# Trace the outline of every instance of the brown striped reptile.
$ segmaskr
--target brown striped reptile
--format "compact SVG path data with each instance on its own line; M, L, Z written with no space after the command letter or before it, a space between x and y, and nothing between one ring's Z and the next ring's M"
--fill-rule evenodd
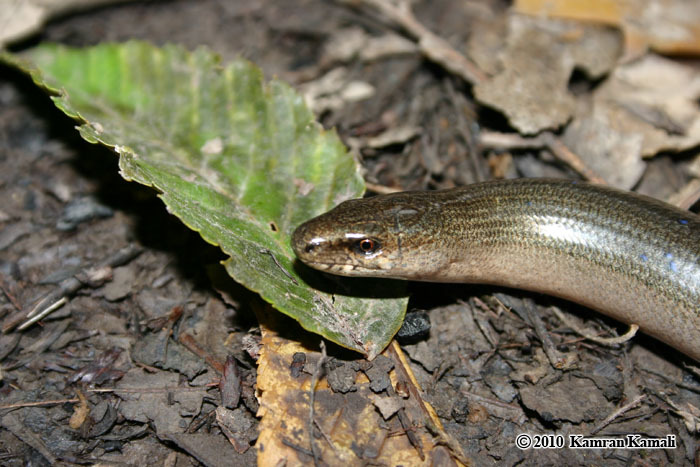
M442 191L405 192L347 201L298 227L293 235L292 246L299 259L313 268L340 275L389 278L441 282L485 283L530 290L564 298L584 305L628 324L636 324L646 332L700 362L700 216L645 196L569 180L520 179L488 182Z

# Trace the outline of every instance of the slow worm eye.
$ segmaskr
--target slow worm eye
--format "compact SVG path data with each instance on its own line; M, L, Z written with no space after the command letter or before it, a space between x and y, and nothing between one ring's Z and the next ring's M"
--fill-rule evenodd
M360 249L364 252L369 252L373 250L374 248L374 242L370 239L364 239L359 243Z
M379 242L376 241L370 238L363 238L356 243L356 249L357 251L366 255L369 255L375 252L379 247Z

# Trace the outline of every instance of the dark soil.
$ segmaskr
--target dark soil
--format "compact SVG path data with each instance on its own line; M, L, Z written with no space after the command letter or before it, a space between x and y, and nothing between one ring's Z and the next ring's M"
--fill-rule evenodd
M5 67L0 71L0 308L6 330L40 300L77 276L79 284L67 303L38 325L0 335L0 464L7 465L94 464L223 465L250 465L256 461L255 362L250 351L258 337L252 307L256 296L227 282L232 298L224 301L212 284L227 278L219 262L225 256L168 214L153 191L121 179L114 153L82 141L71 122L25 76ZM690 465L698 460L696 435L684 424L700 406L700 381L683 367L691 360L643 335L621 348L612 349L581 341L547 309L553 304L582 318L592 330L624 329L617 324L569 303L522 292L486 287L413 283L411 309L427 310L432 326L429 336L405 346L421 385L448 430L475 464L522 465ZM80 46L138 38L161 44L172 41L193 48L204 44L228 59L242 55L260 66L268 77L276 76L297 86L323 75L332 64L323 63L323 48L339 29L353 25L378 35L389 30L372 17L331 2L316 0L270 0L254 1L182 0L169 2L135 2L69 15L50 23L40 35L14 47L18 51L45 40ZM374 98L327 111L321 116L324 126L335 126L344 140L409 121L424 131L420 138L362 154L368 182L409 189L443 188L472 182L489 173L488 154L481 154L465 134L475 136L479 125L507 131L502 117L475 104L468 85L414 53L370 63L348 62L346 73L375 86ZM190 399L173 397L165 407L150 399L109 391L113 384L141 367L139 387L218 382L218 375L169 338L187 328L195 329L195 341L220 363L233 355L243 390L235 415L239 428L235 450L214 424L214 409L222 403L217 386ZM517 434L591 434L597 426L596 435L614 437L629 433L658 437L675 434L678 448L662 450L625 450L519 449L514 445ZM420 21L459 48L469 37L470 11L461 1L443 0L413 6ZM536 306L559 351L579 354L577 370L555 370L542 355L540 340L526 318L530 306ZM517 353L484 355L484 324L496 340L519 349ZM531 154L515 154L519 164L540 164L548 174L574 175L560 165L540 161ZM90 420L73 429L69 423L84 397L90 408ZM640 403L605 426L601 423L619 408L643 395ZM650 170L677 171L674 160L662 157L652 161ZM155 424L188 429L185 435L156 435ZM29 407L10 407L18 403L60 401ZM108 265L109 280L100 279L100 267ZM164 368L162 352L166 352L172 368ZM517 313L503 312L496 299ZM489 8L505 8L494 0Z

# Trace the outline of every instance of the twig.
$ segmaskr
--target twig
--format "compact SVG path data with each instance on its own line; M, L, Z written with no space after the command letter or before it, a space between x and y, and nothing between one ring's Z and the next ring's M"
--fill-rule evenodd
M151 387L135 388L136 387L128 388L97 388L87 389L86 392L95 393L117 393L150 394L161 394L187 392L194 392L207 391L218 386L220 382L212 382L205 385L188 387L189 386L164 386L155 388Z
M647 368L640 368L640 370L653 375L662 379L670 384L672 384L680 388L683 388L700 394L700 385L693 385L687 384L681 381L676 381L670 378L666 375L660 372L655 371Z
M417 452L421 460L425 460L425 454L420 440L415 433L415 428L412 423L405 410L405 407L400 407L396 413L400 423L410 443ZM386 389L388 396L392 397L396 397L396 393L392 385L390 383Z
M36 451L45 458L49 465L56 465L58 460L51 450L40 436L32 432L31 430L16 413L8 413L3 418L3 428L8 430L18 438Z
M29 314L30 318L18 326L17 330L23 330L44 318L68 302L67 297L64 296L57 301L53 303L39 312L34 314L35 310L39 308L35 308L32 313Z
M631 324L629 329L623 336L606 338L597 336L586 331L578 326L558 309L555 307L550 308L556 316L568 327L572 329L577 334L589 340L605 346L611 347L623 344L627 342L633 338L640 327L635 324Z
M654 394L668 404L677 415L682 418L687 430L692 433L700 431L700 417L698 417L697 410L694 406L689 403L687 405L689 409L683 409L677 404L666 394L660 393L662 394Z
M327 358L325 342L321 340L320 344L321 356L318 361L312 377L310 388L309 424L308 422L309 430L310 444L315 466L318 467L320 464L320 458L316 444L314 441L314 413L315 393L318 382L323 375Z
M546 146L556 158L565 163L585 179L598 184L607 184L603 178L587 167L581 158L563 143L560 139L550 132L545 132L533 137L525 137L515 134L503 133L491 131L483 131L479 134L480 140L480 144L485 147L501 148L505 149L528 148L541 148Z
M11 291L10 288L4 279L4 274L0 274L0 288L8 299L17 310L20 311L22 310L22 306L14 295Z
M193 336L183 331L178 337L178 341L191 351L193 353L203 359L219 374L223 374L224 369L224 365L212 355L200 346L196 341Z
M397 342L394 339L385 352L391 355L394 362L394 369L399 380L404 382L409 394L417 403L426 420L434 427L437 435L449 449L452 455L465 466L472 466L473 462L464 454L461 447L444 429L436 413L430 404L425 401L421 394L422 390L411 370L406 358Z
M531 137L525 137L515 133L505 133L486 130L482 130L479 134L479 143L484 147L506 149L531 148L540 148L546 146L546 142L541 134Z
M594 183L601 184L607 184L603 178L598 175L592 170L588 168L581 158L564 144L559 138L548 132L542 134L548 147L555 156L556 157L567 164L574 170L586 179Z
M479 157L477 146L474 136L469 127L470 126L466 120L464 115L458 104L463 104L465 100L464 95L456 92L450 79L445 79L445 86L450 101L453 107L458 121L456 129L462 137L466 147L467 156L471 163L477 182L485 181L487 178L483 166L483 159Z
M543 346L543 349L550 363L554 368L566 370L574 366L576 362L575 356L563 354L556 349L544 324L541 318L535 309L535 305L531 299L523 299L523 308L529 322L533 327Z
M487 76L472 62L454 48L445 40L435 34L420 23L413 14L408 3L402 0L395 1L387 0L338 0L339 2L352 7L365 7L373 9L389 21L403 30L416 41L421 52L425 57L441 66L445 69L472 84L477 84L486 80Z
M49 308L53 308L51 312L58 308L57 304L73 295L86 284L75 276L85 273L88 268L84 268L81 272L61 282L59 288L50 293L41 299L32 309L29 313L20 315L10 320L3 326L2 331L4 333L8 332L18 326L20 321L40 315L45 316L46 309L42 308L44 304L49 303ZM124 264L130 261L142 252L142 248L135 245L130 245L113 254L96 267L98 268L109 267L116 267ZM27 321L21 324L19 328L24 329L34 323L36 321Z
M310 457L313 457L313 453L306 449L294 443L286 438L282 438L281 440L282 444L293 449L306 455Z
M475 403L485 406L489 412L489 413L494 414L498 417L512 422L518 425L521 425L528 419L524 411L519 405L506 403L497 399L490 398L482 396L464 389L460 388L460 393L469 399L470 404Z
M683 365L686 370L692 373L696 376L696 378L700 379L700 368L697 368L699 367L684 363L684 365Z
M48 334L42 337L42 339L32 346L31 350L32 354L19 360L14 363L4 367L0 368L2 372L13 370L22 366L26 365L34 360L54 343L65 331L71 322L71 319L63 319L65 320L58 321L50 327ZM46 334L46 329L43 330Z
M314 423L316 427L329 445L333 451L337 453L337 449L336 449L335 445L330 437L322 428L318 421L319 420L314 419Z
M700 179L694 179L690 181L676 193L669 198L668 202L681 208L682 209L690 209L700 198Z
M472 318L477 325L477 326L490 345L493 350L499 347L499 338L494 331L487 318L479 313L473 313ZM470 301L470 305L476 308L477 307L487 313L492 315L494 314L490 307L477 297L473 297Z
M590 435L593 435L597 433L621 415L629 410L638 406L641 401L647 396L643 394L637 397L633 400L613 412L590 431Z
M367 189L375 193L380 194L389 194L398 192L403 191L399 188L387 187L385 186L368 182L365 182Z
M39 407L44 406L57 405L67 403L72 403L79 402L79 398L71 398L67 399L49 400L44 401L26 402L20 402L9 404L0 405L0 410L13 409L17 408L32 407Z

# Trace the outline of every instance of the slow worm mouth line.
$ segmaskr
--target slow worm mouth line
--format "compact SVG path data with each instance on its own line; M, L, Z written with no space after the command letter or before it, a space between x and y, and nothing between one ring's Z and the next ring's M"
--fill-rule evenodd
M605 187L570 180L520 179L486 182L444 191L398 193L342 203L327 213L299 227L308 237L342 238L357 225L377 225L381 228L401 230L395 252L385 243L383 253L401 257L401 270L388 263L375 268L341 262L306 260L310 266L330 273L427 281L483 283L525 289L557 296L579 303L629 324L638 323L643 330L700 362L700 216L648 197ZM409 243L421 249L406 250ZM412 211L401 209L410 204Z

